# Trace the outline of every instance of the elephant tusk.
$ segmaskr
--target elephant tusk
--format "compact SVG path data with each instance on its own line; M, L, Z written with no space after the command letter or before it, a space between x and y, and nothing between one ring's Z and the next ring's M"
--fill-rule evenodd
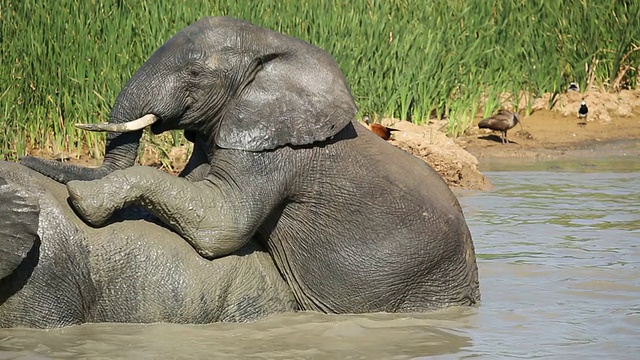
M75 125L77 128L88 131L107 132L127 132L136 131L144 128L156 122L159 118L155 115L151 114L147 114L140 118L125 123L117 124L111 123L89 124L83 124L79 123Z

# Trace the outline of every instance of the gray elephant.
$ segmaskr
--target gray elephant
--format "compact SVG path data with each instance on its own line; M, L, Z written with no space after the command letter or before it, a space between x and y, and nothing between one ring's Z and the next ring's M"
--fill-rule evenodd
M458 201L438 174L421 160L385 142L352 120L357 110L343 74L329 54L309 43L232 18L207 17L185 28L160 47L127 83L117 98L109 124L83 125L83 129L135 133L148 125L154 134L173 129L185 129L205 152L208 165L195 161L189 166L208 172L201 181L191 182L151 168L129 167L130 160L117 162L115 172L113 161L88 176L85 169L52 167L36 158L25 159L28 165L58 180L103 179L67 182L71 198L78 213L96 227L106 222L114 211L135 204L149 210L188 241L203 257L214 260L234 252L255 237L266 247L302 309L329 313L404 312L424 311L445 306L476 304L480 298L477 268L473 243ZM135 156L133 146L125 148L120 134L110 138L106 159L130 159Z
M148 323L152 322L205 323L220 321L248 321L270 314L297 310L293 294L276 269L268 253L254 242L230 256L211 261L202 258L181 238L172 231L145 218L144 213L131 211L121 212L111 225L97 229L88 226L74 214L67 201L66 187L18 164L0 161L0 308L0 327L35 327L48 328L90 322L121 322Z

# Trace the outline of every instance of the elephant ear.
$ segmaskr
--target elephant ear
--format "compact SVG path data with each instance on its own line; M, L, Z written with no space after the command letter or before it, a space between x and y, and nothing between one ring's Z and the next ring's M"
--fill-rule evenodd
M36 197L25 192L17 186L0 177L0 288L2 288L4 278L11 274L27 257L33 246L37 244L40 240L38 233L40 208Z
M287 38L288 45L294 42L293 50L271 53L260 57L257 61L255 78L239 92L235 100L227 110L219 126L215 142L219 147L251 151L262 151L285 145L306 145L318 141L323 141L335 135L349 123L357 112L357 108L343 74L331 56L323 50L297 39Z

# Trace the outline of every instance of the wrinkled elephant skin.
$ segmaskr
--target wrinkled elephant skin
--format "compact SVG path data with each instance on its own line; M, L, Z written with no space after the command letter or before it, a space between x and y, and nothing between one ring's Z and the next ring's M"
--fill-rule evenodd
M130 167L131 161L110 162L94 182L70 181L68 187L72 203L85 220L96 226L103 225L114 211L135 203L149 210L180 235L203 257L222 259L255 239L266 247L302 309L332 313L395 312L423 311L447 306L476 304L480 298L477 268L473 243L458 201L437 173L422 161L380 139L352 120L358 111L345 78L334 59L324 50L298 39L231 18L208 16L181 30L158 49L129 80L114 103L115 118L110 122L121 122L138 135L138 125L152 119L151 131L155 133L182 128L205 154L209 167L196 160L189 165L200 175L185 180L148 168ZM62 181L77 178L75 171L46 169L29 163L35 169ZM106 149L110 159L136 157L121 147ZM86 127L115 130L114 124L91 125Z
M473 305L479 300L478 274L471 237L457 200L440 177L424 162L388 144L360 125L349 126L332 141L316 147L285 147L266 152L219 149L214 153L212 171L204 181L190 182L149 167L140 166L114 172L100 180L81 182L69 182L68 186L72 203L85 220L97 226L108 220L114 211L132 204L142 205L179 233L205 258L218 258L234 251L256 235L268 249L303 309L332 313L389 312L414 312L455 305Z
M0 244L0 327L57 327L88 322L120 322L139 323L162 322L187 323L207 323L219 321L248 321L270 314L296 310L295 298L275 267L269 255L254 243L231 256L211 261L202 258L179 236L162 226L147 220L122 220L100 229L89 228L73 212L67 203L66 187L18 164L0 162Z

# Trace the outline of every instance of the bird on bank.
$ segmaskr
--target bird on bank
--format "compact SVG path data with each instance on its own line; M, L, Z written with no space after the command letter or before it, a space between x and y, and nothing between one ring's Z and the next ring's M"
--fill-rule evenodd
M514 127L515 125L519 123L519 118L517 114L503 109L500 109L498 113L490 117L484 119L479 122L478 125L479 128L484 128L496 131L501 131L501 139L503 144L508 143L507 135L507 131Z
M387 127L380 124L374 123L371 122L369 118L365 116L363 119L368 126L371 131L385 140L389 140L391 137L392 132L399 131L398 129Z
M588 108L585 101L583 100L578 111L578 118L581 119L586 119L586 118L588 114Z
M567 92L574 92L572 91L578 92L580 89L578 84L574 82L571 82L567 90Z

